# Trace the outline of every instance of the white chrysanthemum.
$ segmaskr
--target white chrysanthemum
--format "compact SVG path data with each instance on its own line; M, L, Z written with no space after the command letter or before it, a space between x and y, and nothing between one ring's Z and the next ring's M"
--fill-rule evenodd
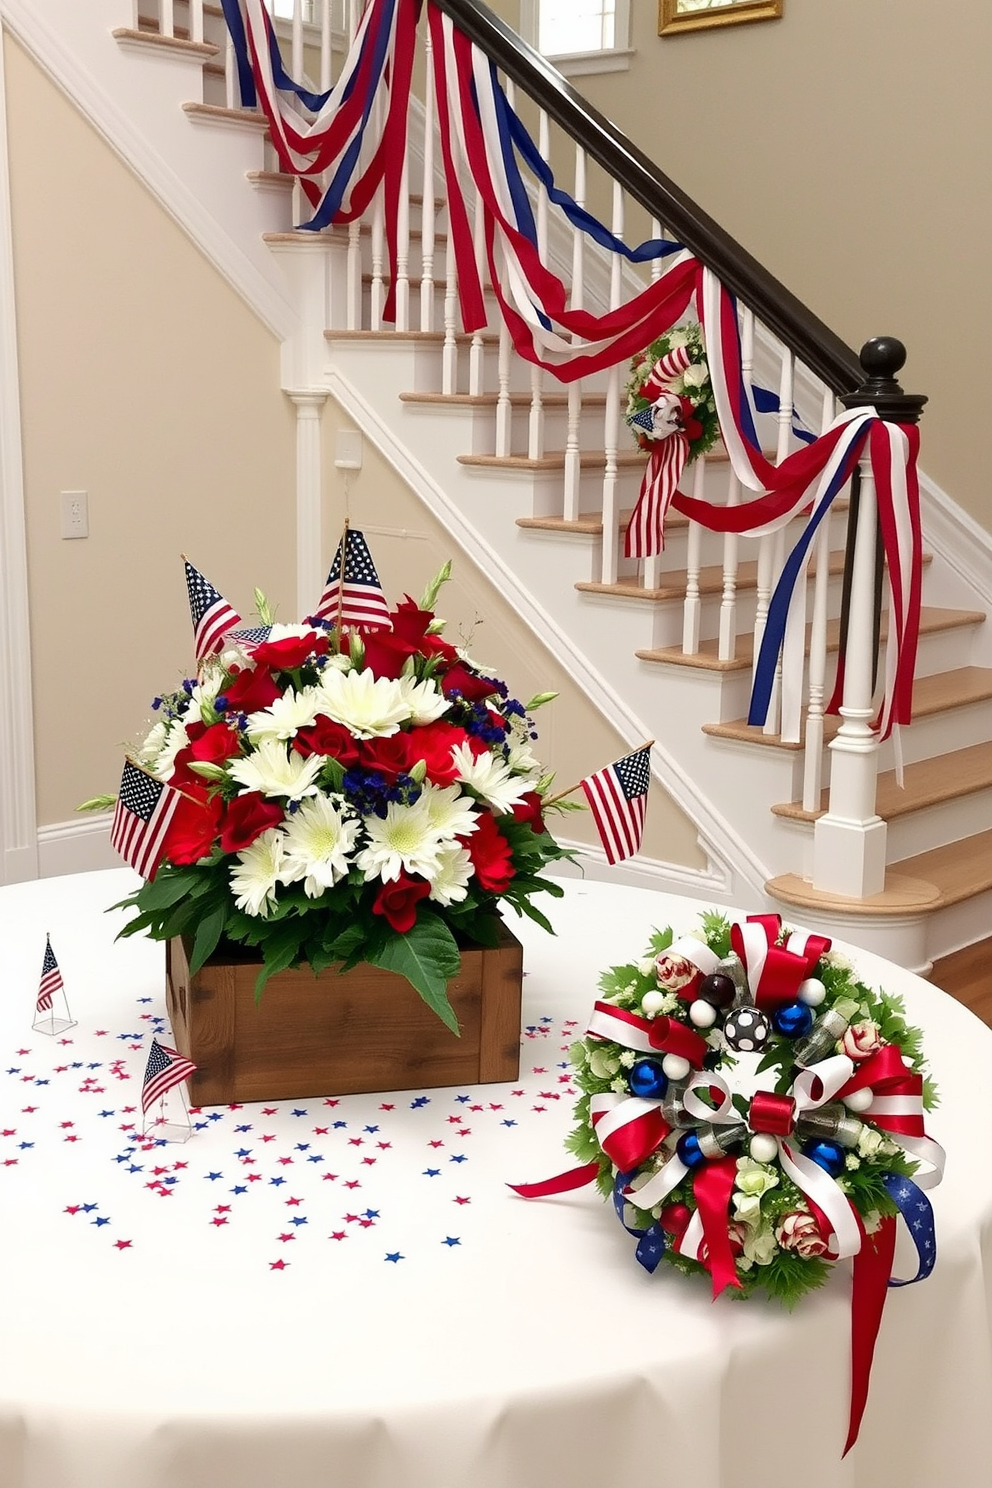
M513 805L520 801L531 787L531 781L524 777L514 776L507 765L500 759L488 753L475 756L467 744L458 744L452 751L452 757L459 779L469 785L481 795L493 809L494 814L503 814L512 810Z
M413 805L389 804L385 819L372 816L365 819L365 827L369 840L368 845L357 855L356 864L369 880L378 877L385 882L395 881L402 870L423 876L433 882L439 867L439 855L450 843L441 839L431 821L428 801L423 794Z
M527 774L532 781L539 779L542 772L541 764L534 755L529 739L522 739L512 736L508 741L509 747L508 764L512 772L516 774Z
M399 724L410 719L410 708L399 680L373 677L370 671L342 673L336 670L324 670L319 688L320 710L335 721L345 725L358 738L371 738L391 735L398 731Z
M429 823L440 839L451 843L456 837L465 836L477 830L478 818L473 808L473 799L461 794L457 784L442 788L425 785L422 791L421 800L426 802Z
M300 728L308 727L312 724L322 704L321 694L314 688L305 688L298 692L290 688L281 696L276 698L269 707L249 715L247 722L248 737L255 744L267 739L290 740Z
M173 774L176 755L190 743L184 724L179 720L175 720L169 725L165 742L152 764L152 771L160 780L168 780Z
M404 676L398 679L404 698L410 710L410 718L413 724L420 726L428 724L443 716L449 707L449 703L432 679L427 679L418 683L414 676Z
M466 897L468 884L473 872L471 857L467 850L460 846L453 846L442 850L439 855L438 866L433 878L429 898L443 906L462 901Z
M314 755L306 759L294 751L289 751L284 744L274 739L265 739L254 753L232 762L228 768L229 775L247 791L258 791L267 796L283 796L296 800L316 794L318 788L314 782L324 765L324 756Z
M331 651L323 658L325 663L325 670L330 669L335 669L342 672L346 672L352 670L353 665L351 657L347 652L341 653Z
M165 744L169 725L165 719L159 719L152 726L141 745L137 749L135 757L138 763L149 766L158 758Z
M285 828L285 855L281 872L281 881L288 884L303 879L306 895L316 898L349 872L350 858L360 826L359 818L348 817L342 799L321 795L301 803L300 809L288 819Z
M268 828L247 848L237 854L237 865L231 870L231 884L237 908L251 915L264 917L275 902L276 891L282 868L284 848L284 837L280 828Z

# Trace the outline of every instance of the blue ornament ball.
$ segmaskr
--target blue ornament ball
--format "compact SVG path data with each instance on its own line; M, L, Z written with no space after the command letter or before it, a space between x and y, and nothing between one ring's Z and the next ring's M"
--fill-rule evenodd
M803 1037L813 1027L814 1017L813 1009L804 1002L796 1001L781 1006L774 1012L772 1021L777 1033L791 1039Z
M664 1097L668 1087L668 1079L659 1061L651 1058L645 1058L637 1061L631 1068L628 1075L628 1084L633 1095L649 1099L660 1099Z
M679 1138L676 1149L678 1155L687 1168L694 1169L705 1163L705 1157L700 1149L698 1136L696 1132L690 1131L685 1133Z
M807 1157L826 1171L831 1177L837 1177L844 1171L845 1155L843 1148L835 1142L825 1139L819 1139L806 1142L802 1150Z

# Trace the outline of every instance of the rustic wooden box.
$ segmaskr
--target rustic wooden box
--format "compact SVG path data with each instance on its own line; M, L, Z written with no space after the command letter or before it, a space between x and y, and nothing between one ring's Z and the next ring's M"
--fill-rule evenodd
M402 976L363 963L342 975L334 967L315 977L309 968L291 969L272 976L256 1004L254 991L258 962L214 958L191 979L183 940L175 937L166 944L167 1005L177 1048L198 1066L189 1083L191 1103L198 1106L513 1080L518 1077L522 964L522 947L505 926L497 949L463 949L461 973L449 983L448 995L461 1029L461 1037L453 1035Z

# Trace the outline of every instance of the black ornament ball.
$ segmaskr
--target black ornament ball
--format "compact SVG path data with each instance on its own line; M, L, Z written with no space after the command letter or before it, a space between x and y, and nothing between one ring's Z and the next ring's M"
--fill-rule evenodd
M724 1037L729 1047L736 1052L760 1052L766 1045L771 1032L768 1020L762 1012L751 1006L742 1006L732 1011L728 1016L723 1026Z
M698 995L716 1008L729 1007L733 1001L736 994L736 987L731 977L725 973L715 972L704 977L698 986Z

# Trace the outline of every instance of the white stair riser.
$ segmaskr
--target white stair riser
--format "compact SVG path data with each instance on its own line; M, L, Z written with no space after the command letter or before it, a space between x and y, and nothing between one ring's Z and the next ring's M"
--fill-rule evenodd
M901 730L901 744L905 763L912 763L938 756L949 751L983 743L992 738L992 700L918 719ZM879 769L883 771L895 768L894 744L889 739L880 749Z
M974 834L992 829L992 789L980 791L895 818L888 823L887 851L888 861L895 862L962 839Z

